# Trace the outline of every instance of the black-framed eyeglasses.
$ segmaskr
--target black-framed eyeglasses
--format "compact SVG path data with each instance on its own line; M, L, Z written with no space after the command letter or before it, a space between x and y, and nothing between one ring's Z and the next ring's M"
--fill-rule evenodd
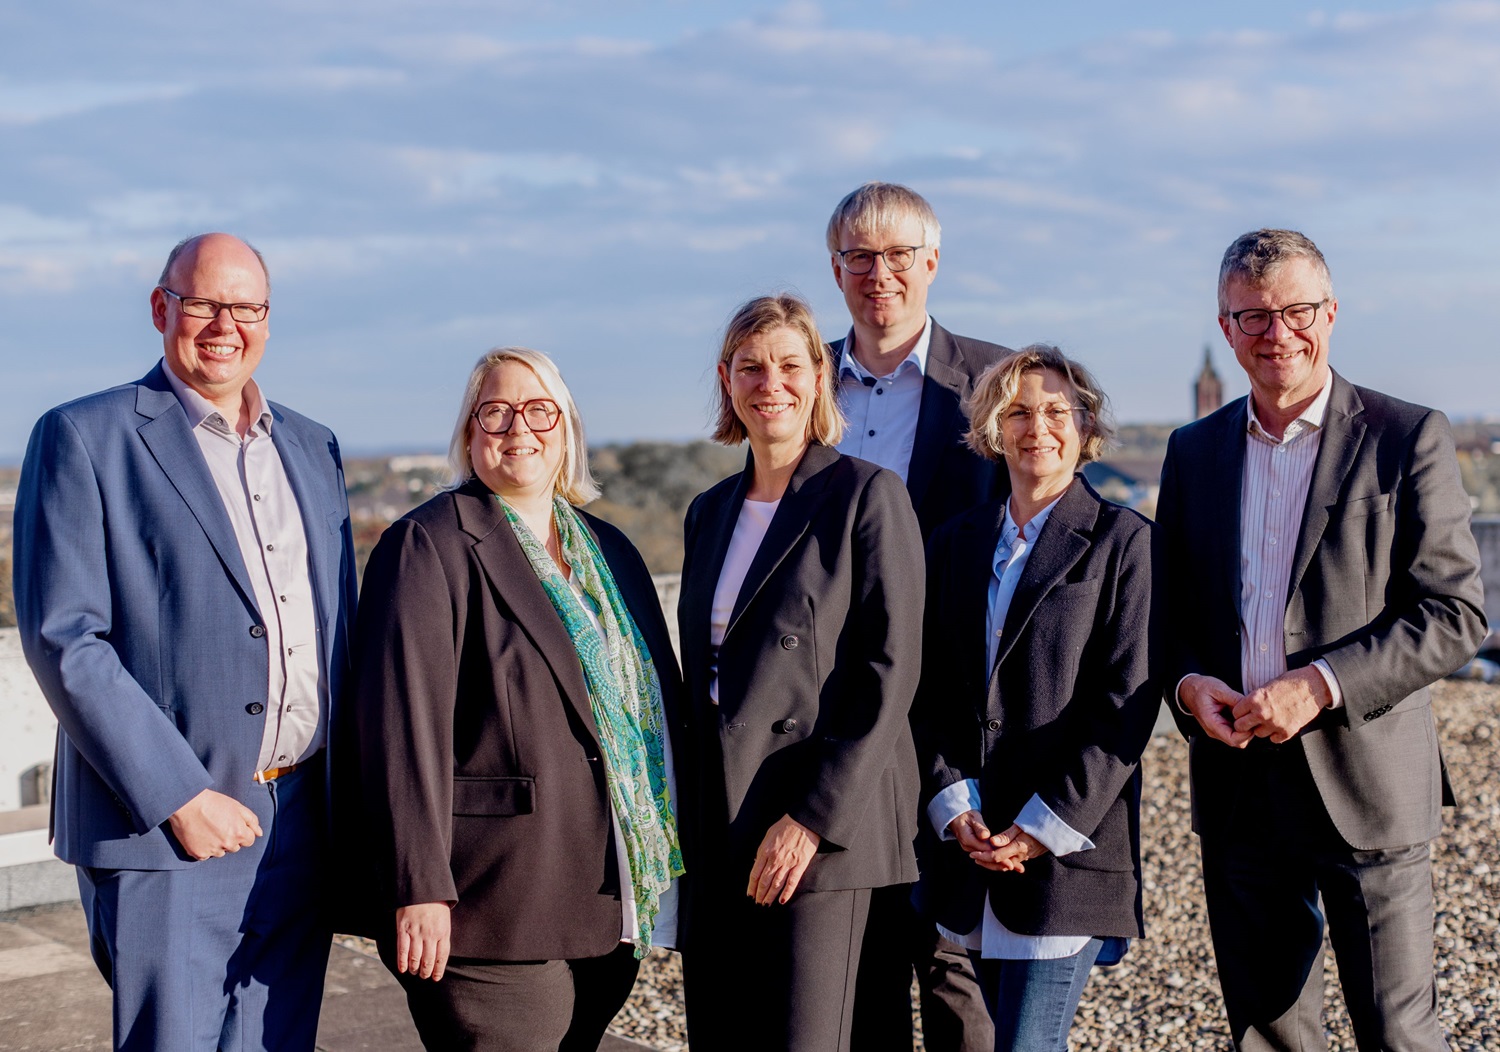
M1082 411L1082 407L1071 406L1063 404L1049 404L1031 408L1015 406L1003 413L1002 419L1005 425L1019 430L1029 427L1033 417L1038 417L1049 430L1056 431L1064 428L1074 412Z
M192 317L207 319L216 318L221 311L228 310L232 319L237 322L250 323L263 321L268 315L269 303L224 303L200 297L185 297L164 286L157 286L165 293L178 301L183 314Z
M844 269L852 274L861 275L869 273L874 267L876 258L883 259L887 268L894 273L909 270L915 263L918 251L927 246L918 245L914 246L892 246L880 251L858 248L836 252Z
M557 404L549 399L531 399L517 406L498 400L481 403L472 415L484 432L495 435L504 435L510 431L518 414L531 432L545 433L554 430L561 418L561 412Z
M1285 326L1291 331L1304 331L1314 324L1319 309L1327 303L1326 299L1313 303L1297 303L1275 310L1256 308L1232 312L1230 316L1244 335L1251 336L1262 335L1270 329L1272 316L1280 315Z

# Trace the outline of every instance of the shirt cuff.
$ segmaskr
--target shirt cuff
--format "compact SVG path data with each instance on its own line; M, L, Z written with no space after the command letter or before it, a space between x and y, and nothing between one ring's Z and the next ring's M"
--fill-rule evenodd
M1328 688L1332 699L1328 705L1329 709L1340 709L1344 705L1341 688L1333 671L1325 659L1319 658L1312 663L1312 667L1318 670L1323 677Z
M948 826L955 818L969 810L981 811L981 800L977 779L965 779L953 783L936 795L926 808L929 821L941 840L956 840Z
M1061 820L1039 796L1034 794L1022 809L1014 822L1020 829L1034 837L1054 855L1060 856L1093 849L1094 843Z
M1179 711L1183 714L1189 716L1195 715L1184 705L1180 695L1180 691L1183 684L1189 678L1197 673L1188 673L1178 681L1173 693L1173 701Z

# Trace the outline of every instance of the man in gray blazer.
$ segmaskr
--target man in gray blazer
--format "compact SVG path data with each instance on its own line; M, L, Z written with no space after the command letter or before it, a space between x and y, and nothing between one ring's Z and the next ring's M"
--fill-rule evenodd
M1473 656L1484 634L1478 559L1448 423L1441 413L1351 385L1327 365L1329 341L1338 309L1324 257L1310 240L1293 230L1258 230L1236 239L1224 256L1219 277L1219 324L1250 380L1251 394L1172 434L1164 470L1158 512L1164 641L1171 655L1166 681L1180 728L1190 741L1193 821L1202 849L1206 898L1226 1011L1238 1049L1322 1049L1322 932L1330 931L1346 1003L1360 1049L1447 1049L1436 1015L1429 843L1440 830L1440 805L1450 800L1427 686Z
M979 375L1010 351L1005 347L951 334L926 313L927 293L938 271L941 228L929 203L909 187L871 181L847 195L834 211L825 233L835 280L843 293L853 323L845 339L832 343L839 403L850 423L837 449L894 471L905 482L925 540L941 523L1005 492L1008 478L1002 467L975 454L961 441L968 424L963 405ZM914 966L919 983L925 1044L931 1052L992 1052L994 1031L965 951L939 936L932 922L920 919L910 905L910 887L899 885L875 890L859 971L852 1045L854 1052L909 1052L913 1046L908 993Z
M15 600L25 654L59 722L52 829L58 856L76 866L94 956L113 994L116 1048L192 1050L312 1049L330 938L325 905L326 763L330 708L345 668L355 585L348 511L337 445L329 430L266 399L251 377L265 352L270 281L259 253L228 234L204 234L176 246L150 298L153 324L163 335L164 357L144 378L56 407L39 420L28 444L15 515Z

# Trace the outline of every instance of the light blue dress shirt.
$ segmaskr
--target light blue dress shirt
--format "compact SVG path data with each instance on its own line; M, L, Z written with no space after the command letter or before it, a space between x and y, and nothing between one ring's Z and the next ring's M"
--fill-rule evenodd
M906 483L915 440L933 319L928 316L921 334L912 350L892 372L882 377L874 377L856 359L853 352L855 336L852 327L845 342L837 383L837 398L849 425L837 447L840 452L866 460L893 471Z

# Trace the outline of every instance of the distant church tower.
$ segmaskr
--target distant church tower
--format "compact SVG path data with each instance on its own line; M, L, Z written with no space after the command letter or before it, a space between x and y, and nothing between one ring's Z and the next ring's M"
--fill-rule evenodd
M1209 345L1205 344L1203 366L1193 386L1194 390L1195 410L1194 419L1200 419L1218 409L1223 403L1223 389L1222 382L1212 365Z

